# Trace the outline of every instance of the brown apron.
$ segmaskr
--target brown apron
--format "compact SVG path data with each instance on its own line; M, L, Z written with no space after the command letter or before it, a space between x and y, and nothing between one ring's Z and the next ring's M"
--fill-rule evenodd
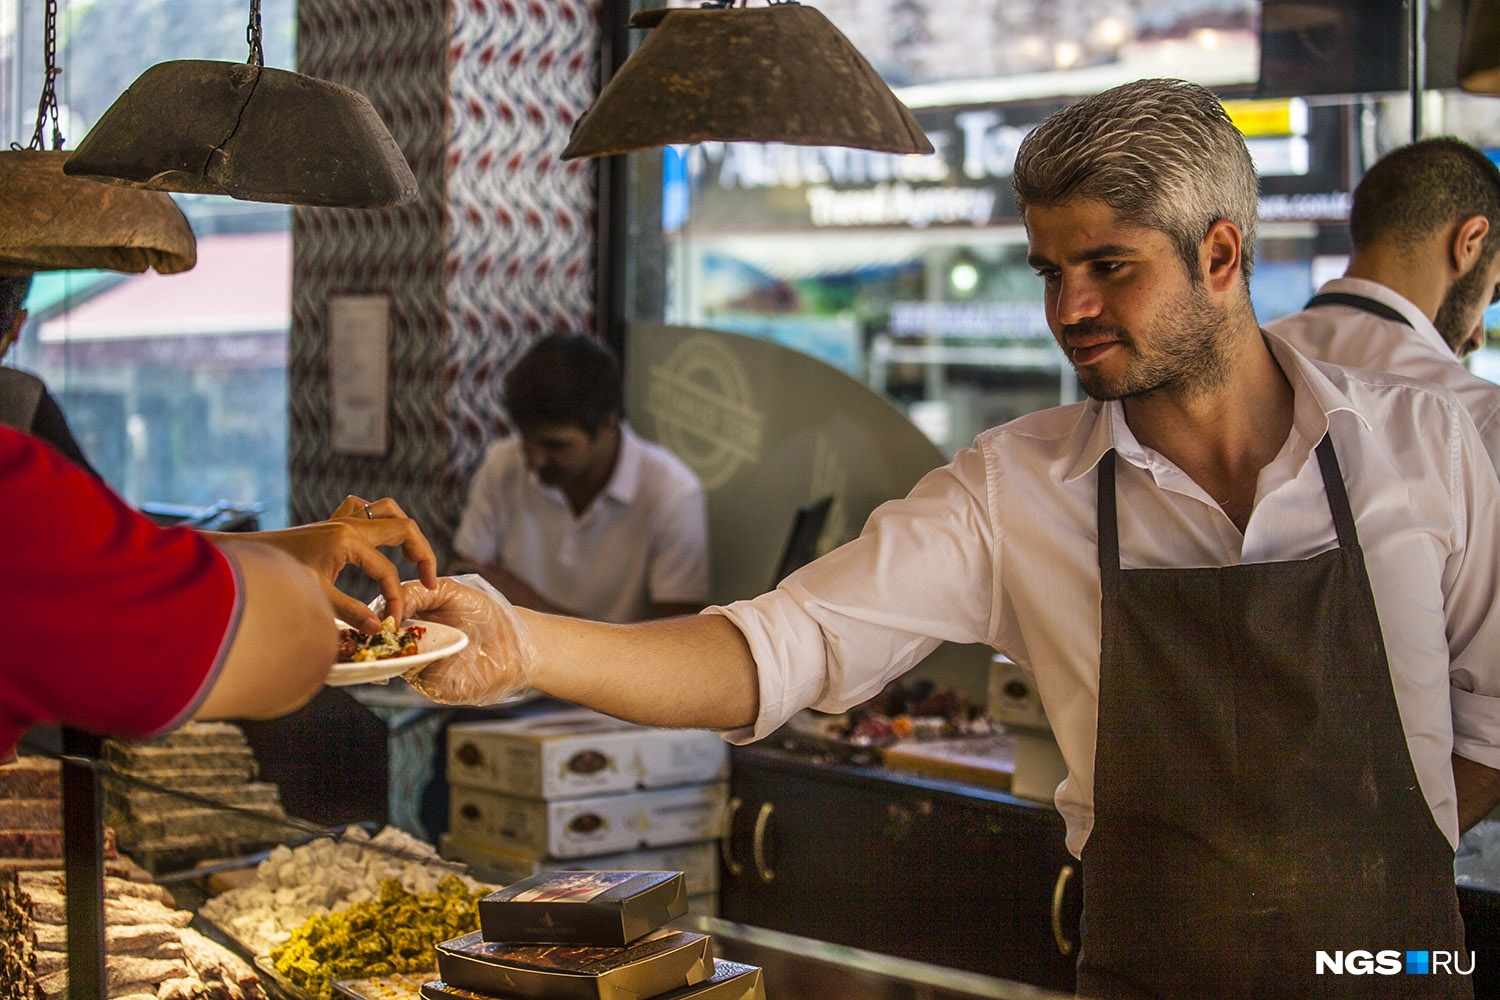
M1331 438L1326 435L1316 450L1340 546L1306 560L1205 568L1120 570L1113 451L1099 465L1098 531L1103 600L1093 828L1082 854L1084 890L1078 993L1089 998L1146 998L1471 997L1467 975L1316 974L1316 951L1442 950L1463 953L1464 932L1457 905L1452 848L1436 825L1416 779L1397 709L1373 598Z

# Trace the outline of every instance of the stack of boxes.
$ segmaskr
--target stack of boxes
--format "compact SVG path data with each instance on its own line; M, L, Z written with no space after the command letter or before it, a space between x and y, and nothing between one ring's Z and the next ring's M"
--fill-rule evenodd
M683 872L574 870L538 874L484 897L478 902L480 930L437 945L440 980L421 986L423 1000L489 1000L493 998L531 998L541 1000L766 1000L760 968L716 959L709 935L665 926L688 910Z
M718 883L717 840L722 836L727 804L728 748L715 732L639 726L588 710L571 708L526 718L460 723L448 727L447 777L450 799L449 829L439 841L442 856L466 863L478 879L506 885L547 870L663 870L684 872L689 912L716 916Z

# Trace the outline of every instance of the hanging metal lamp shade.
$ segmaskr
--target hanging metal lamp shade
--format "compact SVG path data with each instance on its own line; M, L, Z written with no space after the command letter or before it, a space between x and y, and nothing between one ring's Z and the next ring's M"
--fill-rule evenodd
M66 161L66 174L154 190L227 195L241 200L335 207L379 208L411 201L417 196L417 182L401 151L367 98L350 89L305 75L256 64L179 59L151 66L114 102Z
M69 151L24 149L0 152L0 272L79 269L99 269L138 273L151 269L167 275L189 270L196 264L196 242L188 220L169 195L159 192L134 190L66 176L62 170Z
M0 151L0 273L11 274L50 270L99 269L138 273L153 269L165 275L189 270L196 264L196 241L187 218L171 197L163 193L122 189L64 175L63 167L70 153L63 150L55 83L60 73L56 59L57 0L46 0L43 32L45 69L34 132L28 147ZM47 125L51 124L52 150L44 149Z
M1458 83L1463 90L1479 94L1500 95L1500 3L1495 0L1470 0L1461 43L1458 64Z
M650 9L634 14L629 25L655 29L617 70L592 107L578 119L562 159L603 156L666 145L710 140L770 142L854 147L892 153L932 153L933 146L911 114L847 38L821 12L793 1L755 8Z

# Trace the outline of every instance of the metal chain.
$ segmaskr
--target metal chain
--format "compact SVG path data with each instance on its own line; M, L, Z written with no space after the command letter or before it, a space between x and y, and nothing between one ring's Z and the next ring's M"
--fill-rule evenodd
M249 20L247 28L247 40L249 44L249 57L247 61L255 66L260 67L264 65L264 54L263 50L260 0L251 0Z
M57 23L57 0L47 0L45 11L44 42L45 46L45 76L39 101L35 129L29 148L33 150L45 150L44 134L46 122L50 118L52 125L52 149L62 149L63 138L60 128L58 106L55 88L55 79L61 72L56 65Z

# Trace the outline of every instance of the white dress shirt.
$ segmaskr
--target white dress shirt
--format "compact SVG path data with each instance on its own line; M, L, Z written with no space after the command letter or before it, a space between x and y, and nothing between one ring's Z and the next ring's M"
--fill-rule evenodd
M724 733L738 743L764 737L805 706L835 713L865 701L943 642L988 644L1031 672L1069 771L1054 798L1067 823L1069 849L1079 855L1091 829L1101 627L1094 467L1110 448L1118 450L1119 546L1124 568L1210 566L1310 558L1338 543L1313 448L1327 430L1332 433L1368 567L1405 733L1422 789L1441 832L1456 846L1459 834L1449 752L1500 768L1500 591L1496 576L1500 563L1500 486L1468 417L1451 392L1423 381L1314 363L1272 336L1266 339L1294 389L1293 427L1278 456L1260 472L1254 508L1243 535L1199 485L1161 455L1136 442L1118 404L1092 401L1036 412L983 433L949 465L927 475L906 498L880 505L855 540L801 569L771 593L711 611L728 616L747 637L759 672L760 714L753 727Z
M621 449L609 482L581 516L575 517L563 491L542 484L527 468L518 435L491 444L470 485L468 498L454 538L455 551L478 564L498 560L549 600L586 618L616 623L649 619L652 603L704 603L708 599L709 581L706 503L703 487L687 465L667 449L644 440L622 423Z
M1396 373L1433 382L1453 390L1473 420L1495 467L1500 470L1500 386L1469 371L1453 352L1435 326L1420 309L1403 296L1378 282L1342 277L1323 284L1318 293L1355 294L1391 307L1410 322L1409 326L1351 306L1328 303L1268 323L1265 328L1309 356L1341 365Z

